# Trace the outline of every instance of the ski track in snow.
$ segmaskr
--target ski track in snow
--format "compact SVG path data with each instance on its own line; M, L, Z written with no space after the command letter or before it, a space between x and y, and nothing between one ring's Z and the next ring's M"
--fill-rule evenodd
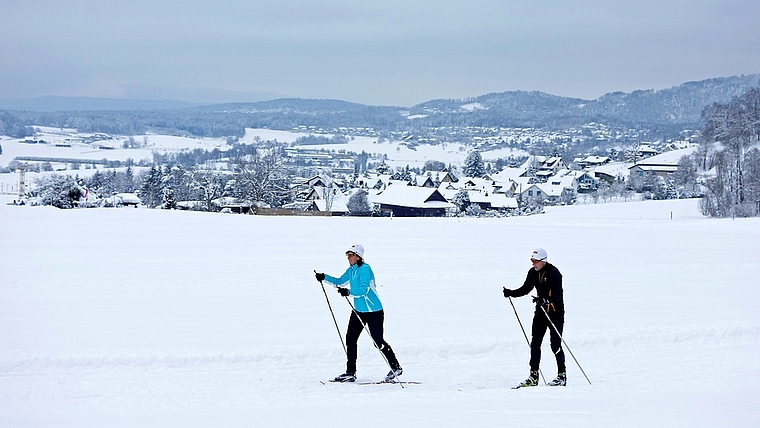
M0 261L0 426L353 426L359 421L368 426L505 426L544 426L560 422L564 426L750 426L760 415L753 402L758 394L760 331L758 280L760 219L706 219L697 213L696 201L660 201L555 208L540 216L500 219L343 219L273 218L125 209L61 210L30 207L0 207ZM364 243L386 308L386 335L405 369L403 379L423 382L419 385L349 385L325 382L342 371L345 357L313 269L339 275L345 269L344 248L354 242ZM565 338L594 385L588 384L566 348L569 387L509 389L527 376L528 348L508 300L501 298L501 286L519 287L528 268L527 253L540 244L564 274L567 309ZM388 370L383 360L364 334L360 340L358 381L380 380ZM326 287L343 335L349 312L343 300ZM513 301L529 335L532 306L528 297ZM547 337L544 341L542 371L548 382L556 373Z

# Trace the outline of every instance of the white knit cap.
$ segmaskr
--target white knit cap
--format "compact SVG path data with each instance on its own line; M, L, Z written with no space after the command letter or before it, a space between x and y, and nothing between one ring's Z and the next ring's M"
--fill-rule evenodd
M534 250L533 250L531 254L531 260L533 260L546 261L547 257L547 255L546 251L542 248L538 248Z
M356 244L352 244L346 251L346 253L351 252L357 255L361 258L364 259L364 248L362 245Z

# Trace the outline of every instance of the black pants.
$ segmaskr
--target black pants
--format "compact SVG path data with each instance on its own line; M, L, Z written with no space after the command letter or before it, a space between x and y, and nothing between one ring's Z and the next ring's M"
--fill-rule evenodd
M555 356L557 365L558 373L562 373L566 371L565 360L565 355L563 350L560 336L554 330L547 319L546 315L542 309L537 307L532 322L532 331L531 350L530 367L531 371L538 371L541 358L541 345L547 329L550 331L550 341L551 349ZM549 315L560 334L562 334L564 325L564 312L550 311Z
M347 350L347 372L356 372L357 350L357 345L358 339L364 328L362 323L366 324L373 340L376 345L384 355L391 367L395 368L399 367L399 363L390 345L384 340L383 335L384 312L382 310L374 312L352 312L348 325L346 336Z

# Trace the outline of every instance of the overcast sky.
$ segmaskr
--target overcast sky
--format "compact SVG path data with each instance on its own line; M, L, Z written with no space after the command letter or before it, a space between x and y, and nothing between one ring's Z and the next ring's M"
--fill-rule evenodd
M594 99L608 92L668 88L685 82L723 76L760 73L760 0L594 0L441 0L421 2L410 0L265 0L107 0L0 0L0 98L23 98L50 95L181 100L209 102L256 100L266 97L332 98L367 104L409 106L436 98L464 98L511 90L538 90L558 95Z

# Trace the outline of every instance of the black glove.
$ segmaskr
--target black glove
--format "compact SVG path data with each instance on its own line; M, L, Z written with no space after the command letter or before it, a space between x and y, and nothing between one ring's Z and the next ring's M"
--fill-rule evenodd
M547 306L550 302L545 298L539 297L535 296L537 297L533 297L533 301L536 305L541 306Z
M337 289L339 294L344 297L348 297L350 295L350 291L348 288L344 288L340 287Z
M317 280L321 282L325 280L325 274L323 273L319 273L315 272L315 276Z
M503 294L505 298L514 297L514 291L510 289L503 287Z

